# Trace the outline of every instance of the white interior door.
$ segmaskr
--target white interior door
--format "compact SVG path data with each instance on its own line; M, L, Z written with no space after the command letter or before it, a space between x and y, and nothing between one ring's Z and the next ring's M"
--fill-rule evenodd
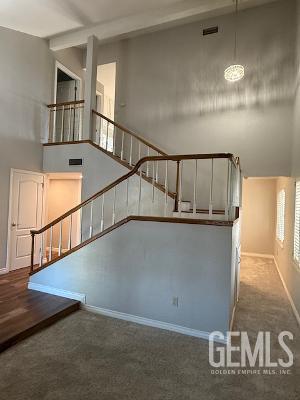
M42 225L43 209L44 175L38 173L22 171L12 171L11 193L10 202L10 218L9 225L10 233L9 237L10 269L12 270L29 266L31 257L31 237L30 230L40 229ZM38 263L39 253L39 242L35 243L35 252L34 263Z

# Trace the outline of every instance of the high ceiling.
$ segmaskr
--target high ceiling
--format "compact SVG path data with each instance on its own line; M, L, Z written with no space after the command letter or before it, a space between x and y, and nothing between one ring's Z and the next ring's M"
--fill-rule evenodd
M168 22L206 13L213 10L215 13L226 8L234 10L234 4L233 0L0 0L0 26L9 28L26 33L44 38L65 34L70 31L77 31L101 25L107 27L111 24L115 24L127 22L129 18L135 17L138 21L140 15L141 16L139 28L143 29L143 22L147 27L152 26L165 20ZM250 7L254 5L259 5L273 0L240 0L241 6Z
M169 6L178 3L184 3L184 0L82 0L0 0L0 26L6 27L40 37L48 37L71 30L86 27L96 23L106 22L135 14Z

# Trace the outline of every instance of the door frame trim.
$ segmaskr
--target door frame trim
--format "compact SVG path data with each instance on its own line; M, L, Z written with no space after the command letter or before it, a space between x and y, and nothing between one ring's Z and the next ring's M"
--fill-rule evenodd
M72 71L67 68L66 66L59 62L60 61L55 60L55 65L54 84L54 92L53 94L54 104L56 104L57 88L57 70L60 69L75 80L78 80L80 83L80 85L79 96L81 100L83 95L82 88L82 78L80 77Z
M11 234L12 212L12 202L13 186L13 182L14 174L17 173L34 175L43 176L44 182L45 185L45 174L41 172L26 170L11 168L10 173L9 197L8 223L7 226L7 235L6 258L6 264L4 269L0 270L0 274L7 273L11 271L10 262L11 264ZM45 214L45 186L44 186L42 206L42 225L44 224Z

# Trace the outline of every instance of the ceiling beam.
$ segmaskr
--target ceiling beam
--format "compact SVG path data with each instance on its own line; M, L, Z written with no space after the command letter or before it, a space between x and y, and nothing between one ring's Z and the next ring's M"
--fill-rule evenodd
M188 1L178 3L172 6L158 9L142 14L129 16L108 22L95 25L56 36L49 39L49 48L54 51L75 46L80 46L86 44L89 36L93 36L97 37L99 41L105 41L114 39L127 37L136 33L142 33L151 30L174 25L194 19L203 19L223 14L234 11L234 5L233 0L207 0L199 4L199 0L186 0ZM241 4L242 8L260 5L275 0L244 0Z

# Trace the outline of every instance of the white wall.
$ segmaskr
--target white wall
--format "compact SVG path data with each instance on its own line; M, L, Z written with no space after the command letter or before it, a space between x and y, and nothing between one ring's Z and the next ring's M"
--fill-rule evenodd
M274 244L276 221L276 179L260 179L251 178L243 180L242 210L242 219L241 240L242 252L249 253L255 253L260 254L273 255L274 251Z
M296 77L295 82L296 88L295 92L294 113L293 147L292 158L292 176L296 177L300 177L300 0L297 0L296 18L297 22L296 41L296 45L295 49L296 53Z
M78 144L50 146L44 147L44 172L48 173L57 172L78 172L82 173L82 201L93 195L117 179L129 172L129 169L123 166L93 146L85 143L86 144ZM116 223L129 215L138 215L139 187L139 178L136 174L129 178L128 195L128 215L127 212L127 190L126 181L122 182L117 188L115 206ZM153 195L153 188L151 184L142 179L141 188L141 200L140 215L164 216L165 208L165 194L154 187L154 198ZM112 220L114 200L114 190L111 190L105 194L104 215L104 227L106 228L112 225ZM93 234L100 232L101 224L102 197L98 197L93 203ZM82 226L82 234L83 240L88 238L90 222L90 204L83 209ZM83 158L83 166L69 166L69 158ZM167 216L171 216L174 208L174 200L169 197L166 210Z
M50 102L53 83L53 60L46 41L24 34L0 27L0 51L2 55L0 65L0 91L1 95L0 116L0 155L0 187L1 193L0 232L0 269L5 267L9 194L9 184L10 168L16 168L35 171L42 171L42 147L40 143L40 138L47 125L47 113L45 105Z
M295 202L295 181L293 178L279 177L277 181L276 189L276 193L283 189L285 190L285 236L283 244L281 246L276 238L274 240L274 253L277 264L289 292L297 309L299 315L300 317L300 267L294 262L293 257L294 230ZM299 323L300 325L300 318Z
M83 50L73 48L53 53L49 49L47 41L39 38L4 28L0 28L0 51L2 55L0 66L1 79L0 84L1 97L0 116L0 137L1 141L0 164L1 211L0 216L0 272L6 265L6 250L9 195L9 183L10 169L15 168L36 171L42 171L43 150L41 143L48 133L48 112L46 105L53 102L54 84L54 72L55 58L62 63L73 72L84 78L82 66Z
M231 263L232 227L225 227L131 221L85 247L32 276L30 282L78 293L86 294L86 304L115 311L207 332L219 330L224 332L228 330L231 316ZM172 305L173 297L178 297L178 307Z
M169 153L216 152L232 152L240 156L244 173L249 176L273 176L290 174L293 120L294 68L295 23L295 1L285 0L242 11L239 16L238 61L245 65L246 71L245 79L238 84L232 85L224 80L223 71L232 61L234 30L233 15L227 15L133 38L113 44L99 46L98 63L117 61L117 92L116 119L138 132ZM214 25L219 25L219 34L202 37L202 28Z

